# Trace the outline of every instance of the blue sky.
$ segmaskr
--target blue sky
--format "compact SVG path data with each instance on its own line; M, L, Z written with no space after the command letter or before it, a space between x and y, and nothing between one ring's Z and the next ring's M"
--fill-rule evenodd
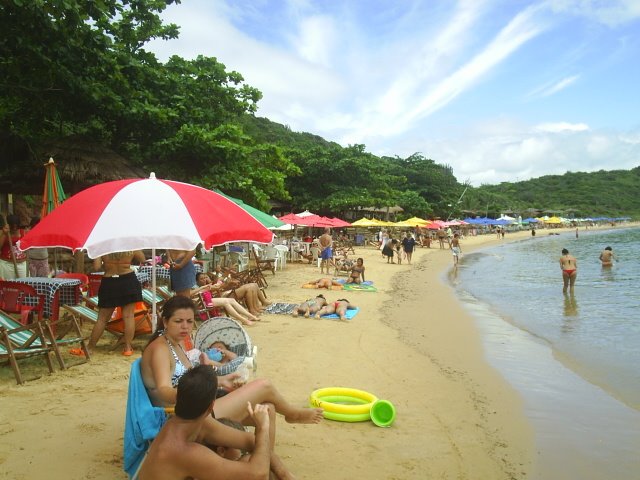
M199 54L215 57L229 69L240 72L247 83L264 93L257 114L297 130L310 132L344 145L359 143L374 154L405 157L418 152L440 164L450 164L458 180L476 185L520 180L569 171L628 169L640 165L640 0L387 0L281 0L183 0L180 5L168 7L162 18L182 27L179 40L155 41L148 46L162 61L174 54L191 59Z

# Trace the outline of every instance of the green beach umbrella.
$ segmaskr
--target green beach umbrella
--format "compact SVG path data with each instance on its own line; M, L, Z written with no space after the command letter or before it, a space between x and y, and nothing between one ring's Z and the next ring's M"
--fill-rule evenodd
M276 228L285 225L285 223L270 215L262 211L243 202L242 200L229 196L218 190L214 190L218 193L224 196L238 205L257 220L264 226L267 228Z
M53 158L50 158L48 162L45 166L46 170L43 196L42 201L42 208L40 217L43 218L50 213L63 202L66 198Z

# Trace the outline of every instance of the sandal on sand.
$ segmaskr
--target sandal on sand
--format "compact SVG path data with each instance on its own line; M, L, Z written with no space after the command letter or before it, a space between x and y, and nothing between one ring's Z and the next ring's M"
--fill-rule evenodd
M132 356L133 354L133 350L131 349L125 349L127 350L123 350L122 355L125 356Z
M69 352L70 354L76 356L85 356L85 352L80 348L73 348L69 350Z

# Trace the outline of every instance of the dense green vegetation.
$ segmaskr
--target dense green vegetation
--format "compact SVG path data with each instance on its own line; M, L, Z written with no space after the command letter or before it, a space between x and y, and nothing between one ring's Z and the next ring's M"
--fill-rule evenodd
M417 152L407 158L374 156L362 145L341 146L313 134L292 132L288 127L254 116L262 93L245 83L240 72L230 72L214 58L201 56L189 61L174 55L164 64L144 47L152 38L172 39L178 36L179 26L162 24L159 15L173 0L7 0L0 2L0 122L1 176L40 169L43 159L34 154L37 146L56 138L80 138L107 147L129 159L133 165L156 172L160 178L170 178L219 189L266 211L274 201L287 210L309 209L319 213L339 215L348 210L399 205L405 209L404 217L446 217L465 216L463 210L474 210L481 214L530 208L565 210L572 207L580 215L640 213L639 186L638 168L628 172L571 173L561 177L545 177L527 182L468 188L457 181L450 166L441 165Z
M577 217L596 216L632 216L638 218L640 214L640 166L631 170L601 171L589 173L579 172L569 172L563 175L551 175L514 183L502 183L498 185L486 185L470 191L463 204L479 209L484 215L486 205L492 213L506 210L521 211L531 208L557 212Z

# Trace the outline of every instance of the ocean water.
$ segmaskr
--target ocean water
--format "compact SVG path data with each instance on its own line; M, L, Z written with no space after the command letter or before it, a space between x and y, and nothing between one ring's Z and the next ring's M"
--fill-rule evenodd
M487 358L524 397L525 411L535 429L537 454L534 478L555 479L640 478L640 228L607 230L601 229L580 230L578 239L573 232L554 236L539 230L537 237L497 246L464 256L459 267L449 273L449 279L462 301L475 317L483 337ZM578 274L574 295L563 294L559 260L563 247L578 259ZM618 259L612 268L602 268L597 256L609 244Z

